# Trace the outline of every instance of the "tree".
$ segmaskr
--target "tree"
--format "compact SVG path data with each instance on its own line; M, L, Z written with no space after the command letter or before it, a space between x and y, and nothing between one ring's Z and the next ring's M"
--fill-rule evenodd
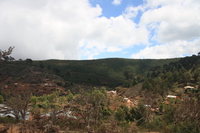
M44 65L42 61L39 61L39 67L43 69L44 67Z
M6 61L9 61L16 60L12 57L8 55L12 54L12 50L14 49L14 45L12 48L11 45L8 49L8 51L4 50L6 51L2 51L0 48L0 60L4 60L3 59Z
M50 70L51 69L51 65L49 65L46 67Z
M140 104L139 105L138 107L132 107L130 110L130 120L132 121L136 121L138 125L144 122L144 115L143 117L144 113L143 113L145 109L144 105Z
M197 83L198 81L198 77L200 77L200 68L196 69L195 69L193 73L194 73L194 78Z
M45 95L38 97L35 96L31 97L31 104L32 108L31 112L32 112L34 118L37 118L41 113L42 112L49 113L50 111L50 115L49 119L50 117L49 121L50 119L54 124L56 121L56 117L58 113L58 112L61 108L62 104L64 100L63 97L59 97L60 92L58 91L57 91L53 93L48 95Z
M129 110L128 106L124 105L122 105L116 110L115 117L118 121L124 122L128 122L132 121L132 122L136 120L138 120L142 117L140 113L139 111L138 113L138 108L133 107L130 109Z
M116 110L115 117L118 121L124 122L125 120L126 114L125 110L122 110L124 109L120 107Z
M124 75L126 78L127 81L129 78L129 74L126 70L124 73Z
M0 95L0 103L1 105L4 101L4 98Z
M186 84L188 83L186 82L189 82L192 76L191 75L189 72L185 72L184 74L183 72L182 78L182 82Z
M191 133L195 133L200 132L200 120L199 122L200 116L200 111L199 113L200 107L200 103L193 100L184 100L177 106L178 105L174 105L174 106L170 104L170 107L168 104L167 110L165 110L164 116L163 120L170 123L166 123L166 125L173 124L174 124L173 128L170 130L173 130L173 132L178 132Z
M92 124L91 121L94 121L96 125L97 123L98 125L99 120L103 118L103 114L104 114L106 109L108 109L108 101L107 94L105 92L105 88L103 88L99 90L95 89L92 91L86 92L83 90L79 93L81 94L76 95L75 98L72 103L73 107L73 111L80 115L82 119L87 126L90 126ZM73 106L76 105L78 106Z
M178 71L174 71L176 72L173 72L173 76L174 82L179 82L181 77L180 76Z
M32 64L33 61L31 60L33 59L27 58L26 60L26 64Z
M29 92L25 92L21 94L13 94L9 96L11 97L7 99L5 103L5 105L6 105L11 108L12 108L13 112L13 116L14 114L15 116L18 121L21 117L24 121L26 119L26 115L28 110L28 104L30 103L31 95Z
M69 102L73 100L73 95L69 89L68 91L67 99L68 97L67 101L68 99L68 103Z
M152 84L147 78L144 82L144 83L142 87L143 90L152 90L153 88Z

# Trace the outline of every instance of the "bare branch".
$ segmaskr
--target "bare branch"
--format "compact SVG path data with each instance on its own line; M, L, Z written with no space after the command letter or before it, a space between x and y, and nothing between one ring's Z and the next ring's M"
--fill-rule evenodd
M12 48L11 45L8 49L8 51L5 50L5 51L0 50L0 60L3 60L1 59L7 60L5 61L12 60L10 61L14 60L14 58L10 56L8 56L12 54L12 50L16 47L13 46Z

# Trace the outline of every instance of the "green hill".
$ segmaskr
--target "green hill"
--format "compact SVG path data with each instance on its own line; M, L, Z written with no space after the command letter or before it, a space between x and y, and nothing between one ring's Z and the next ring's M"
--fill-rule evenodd
M34 61L32 64L33 66L42 68L55 73L56 74L62 77L64 80L79 84L96 85L114 87L121 85L131 78L136 77L141 80L142 79L146 76L149 70L157 66L161 66L161 68L164 64L168 64L171 62L175 62L180 60L179 58L171 59L158 59L160 60L152 59L132 59L112 58L108 58L110 59L88 60L82 60L78 61L68 60L52 60L38 61Z
M50 75L55 75L59 76L62 80L63 83L65 81L71 84L92 85L115 87L121 85L128 84L131 82L136 82L138 83L143 82L144 78L149 77L155 77L164 72L165 71L172 71L179 70L182 66L188 70L192 68L195 63L199 60L200 56L192 56L190 57L179 58L167 59L131 59L113 58L93 60L48 60L28 62L24 61L0 61L0 73L2 83L5 76L19 77L23 77L25 75L30 75L30 68L38 69L38 71L44 71ZM37 82L36 77L29 76L30 79L35 80L32 82Z
M92 85L115 87L121 85L126 85L131 82L135 82L139 83L144 81L144 78L149 77L157 77L161 73L165 71L178 71L183 66L187 70L191 69L195 63L199 60L200 56L193 56L189 57L168 59L131 59L113 58L93 60L48 60L28 62L26 61L6 61L0 60L0 73L2 83L5 76L19 77L23 77L25 75L30 75L30 68L38 69L38 71L44 71L50 75L55 75L59 76L62 80L63 83L65 81L71 84ZM36 77L28 77L34 79L37 83Z

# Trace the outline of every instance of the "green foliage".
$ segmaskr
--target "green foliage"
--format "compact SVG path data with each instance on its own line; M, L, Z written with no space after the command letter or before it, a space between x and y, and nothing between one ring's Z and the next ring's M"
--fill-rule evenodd
M9 124L13 123L15 124L19 121L13 118L5 117L0 117L0 123L5 124Z
M198 69L195 69L193 73L195 81L197 82L200 81L200 68L196 68Z
M138 124L140 124L145 120L141 119L143 118L143 113L142 115L143 111L144 110L146 109L142 107L144 106L139 105L139 107L138 108L134 107L133 106L130 110L130 120L133 121L138 121Z
M176 109L175 105L171 104L168 104L170 105L165 106L165 112L164 110L163 120L168 124L173 123L175 121L174 114L176 110Z
M193 57L188 57L180 59L178 62L171 62L167 65L168 64L163 65L163 68L159 67L155 67L151 69L150 70L148 73L148 79L145 79L142 89L145 90L152 91L155 93L157 93L163 96L166 95L169 90L173 91L173 89L178 88L180 83L181 84L184 85L188 85L189 83L196 84L198 85L200 82L199 83L200 78L199 77L200 73L200 69L198 68L199 56L191 56Z
M1 105L4 101L3 95L2 97L0 94L0 103Z
M110 116L112 116L110 115L114 112L108 107L104 107L106 106L102 107L102 113L101 111L102 115L103 118L108 118Z
M104 119L108 117L111 113L111 111L109 108L107 93L104 91L106 90L105 87L103 87L100 89L93 88L93 90L83 91L82 89L81 92L77 95L76 95L73 101L72 100L73 105L78 105L72 109L72 110L81 116L82 116L81 119L82 120L86 123L87 126L90 126L91 124L91 120L95 121L95 124L99 123L99 121Z
M68 99L68 103L69 102L73 100L73 95L69 89L68 91L67 99L68 97L67 101Z
M126 113L123 109L119 107L116 112L115 115L116 119L119 121L124 122L125 121Z
M48 110L46 112L49 110L50 106L50 103L47 99L45 102L44 100L41 104L43 109L46 110Z
M165 130L166 126L166 122L165 124L164 122L159 116L155 116L153 120L149 121L148 122L145 126L145 128L147 128L152 131L159 131L166 132L166 128Z
M161 65L165 63L169 63L170 61L174 61L179 59L161 60L151 60L147 59L143 60L133 59L122 59L116 58L118 59L111 58L113 59L88 60L90 61L65 61L53 60L43 61L43 64L46 66L50 65L54 73L62 77L66 80L75 83L87 84L114 87L121 85L130 79L131 81L130 86L132 86L138 84L144 76L146 76L148 69L155 66L160 64Z
M165 110L165 105L166 107L165 103L161 103L159 108L160 112L164 112Z
M152 90L153 89L152 82L151 84L150 79L146 79L144 82L143 86L142 87L143 90Z
M123 123L130 122L137 122L138 125L141 125L144 121L145 117L146 109L143 104L140 103L138 106L139 107L133 107L129 109L126 105L122 105L116 110L115 115L116 120L117 120Z
M39 67L43 69L44 67L44 65L42 61L39 61Z
M30 100L33 105L36 105L37 101L38 103L38 98L36 96L32 96Z
M59 97L60 92L58 91L57 91L53 93L48 95L38 96L40 97L32 96L30 101L31 101L32 108L32 112L35 113L37 113L39 108L42 108L44 112L47 112L53 109L54 110L59 110L60 108L57 104L57 103L64 102L63 99L63 97Z
M26 64L32 65L31 64L33 63L32 59L27 58L26 60Z
M185 120L185 121L179 123L175 126L172 128L171 129L171 130L175 130L177 132L192 133L197 133L198 131L196 130L199 130L198 127L196 127L194 122L189 121Z
M107 98L107 91L105 87L101 87L100 90L101 94L102 92Z

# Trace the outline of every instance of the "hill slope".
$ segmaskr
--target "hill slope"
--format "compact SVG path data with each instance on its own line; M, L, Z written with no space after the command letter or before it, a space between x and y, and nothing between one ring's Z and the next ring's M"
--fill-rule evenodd
M139 79L141 79L146 76L150 68L158 66L162 66L171 62L175 62L180 60L178 58L174 59L162 59L158 60L154 59L130 59L112 58L108 58L110 59L88 60L81 61L63 60L53 60L39 61L34 61L32 65L40 67L45 69L51 71L60 76L67 81L70 81L74 83L83 84L97 85L115 87L119 85L121 85L130 78L127 75L127 74L132 77L139 77Z

